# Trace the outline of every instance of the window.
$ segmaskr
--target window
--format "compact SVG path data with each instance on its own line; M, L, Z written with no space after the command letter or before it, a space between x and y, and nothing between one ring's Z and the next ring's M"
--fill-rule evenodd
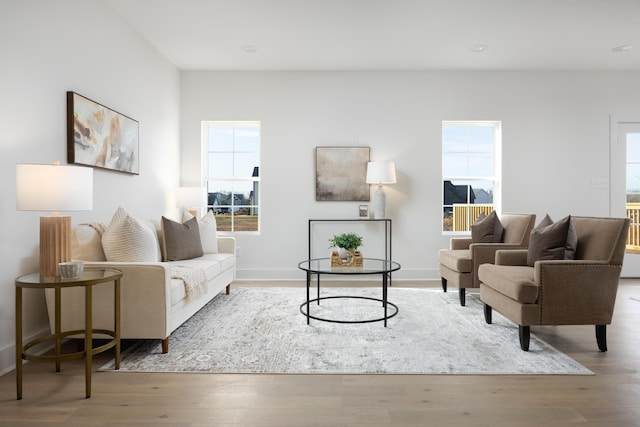
M218 231L239 232L259 232L259 191L260 179L259 175L260 143L260 122L213 122L209 121L202 123L203 146L205 151L205 170L208 195L208 209L214 211Z
M500 122L490 121L474 121L470 122L454 121L444 121L442 127L442 168L443 190L443 232L466 232L470 231L470 226L481 213L488 213L494 210L499 193L501 126Z

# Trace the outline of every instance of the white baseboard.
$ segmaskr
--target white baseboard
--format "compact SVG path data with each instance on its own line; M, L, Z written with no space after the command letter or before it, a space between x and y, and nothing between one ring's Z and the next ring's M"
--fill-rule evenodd
M15 344L10 344L0 349L0 376L4 375L16 369L16 349ZM25 338L23 342L29 342L36 339L51 334L50 329L47 327L39 332ZM53 342L48 346L42 346L40 353L44 353L53 347Z

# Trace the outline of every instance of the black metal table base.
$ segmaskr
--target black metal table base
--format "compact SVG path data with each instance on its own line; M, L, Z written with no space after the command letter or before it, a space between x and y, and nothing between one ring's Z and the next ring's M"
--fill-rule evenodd
M395 304L388 301L386 303L388 308L389 306L395 309L392 313L388 313L385 307L385 315L379 318L362 320L348 320L330 319L314 316L305 311L305 307L307 307L312 303L317 301L318 305L321 300L336 299L362 299L376 301L384 304L385 303L382 299L370 297L341 295L342 296L328 296L311 299L305 302L300 305L300 312L307 317L307 324L310 318L311 319L327 322L346 324L360 324L384 321L386 327L386 321L392 318L398 314L399 308Z

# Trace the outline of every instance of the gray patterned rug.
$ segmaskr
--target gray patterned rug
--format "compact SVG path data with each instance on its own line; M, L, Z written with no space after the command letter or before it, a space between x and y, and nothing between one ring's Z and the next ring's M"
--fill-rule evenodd
M431 289L410 289L393 287L389 289L389 300L399 307L398 315L389 320L387 329L381 322L362 324L338 324L311 320L310 326L298 309L305 298L305 288L233 288L231 295L219 295L170 336L169 354L162 354L159 340L141 340L123 353L120 371L145 372L274 373L333 374L534 374L592 375L591 371L531 334L530 352L520 351L517 326L494 311L492 325L485 324L481 302L476 294L467 295L467 307L460 307L457 293ZM382 314L381 304L365 299L331 299L310 307L312 315L346 320L379 318ZM322 288L322 295L355 295L380 298L381 288ZM114 370L113 361L99 369Z

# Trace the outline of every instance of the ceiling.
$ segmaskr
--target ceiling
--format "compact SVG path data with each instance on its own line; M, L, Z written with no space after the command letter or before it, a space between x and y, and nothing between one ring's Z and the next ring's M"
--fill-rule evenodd
M105 0L159 51L180 69L187 70L640 70L640 0L134 0ZM617 46L632 46L620 52L611 51ZM482 52L473 51L477 46L486 46Z

